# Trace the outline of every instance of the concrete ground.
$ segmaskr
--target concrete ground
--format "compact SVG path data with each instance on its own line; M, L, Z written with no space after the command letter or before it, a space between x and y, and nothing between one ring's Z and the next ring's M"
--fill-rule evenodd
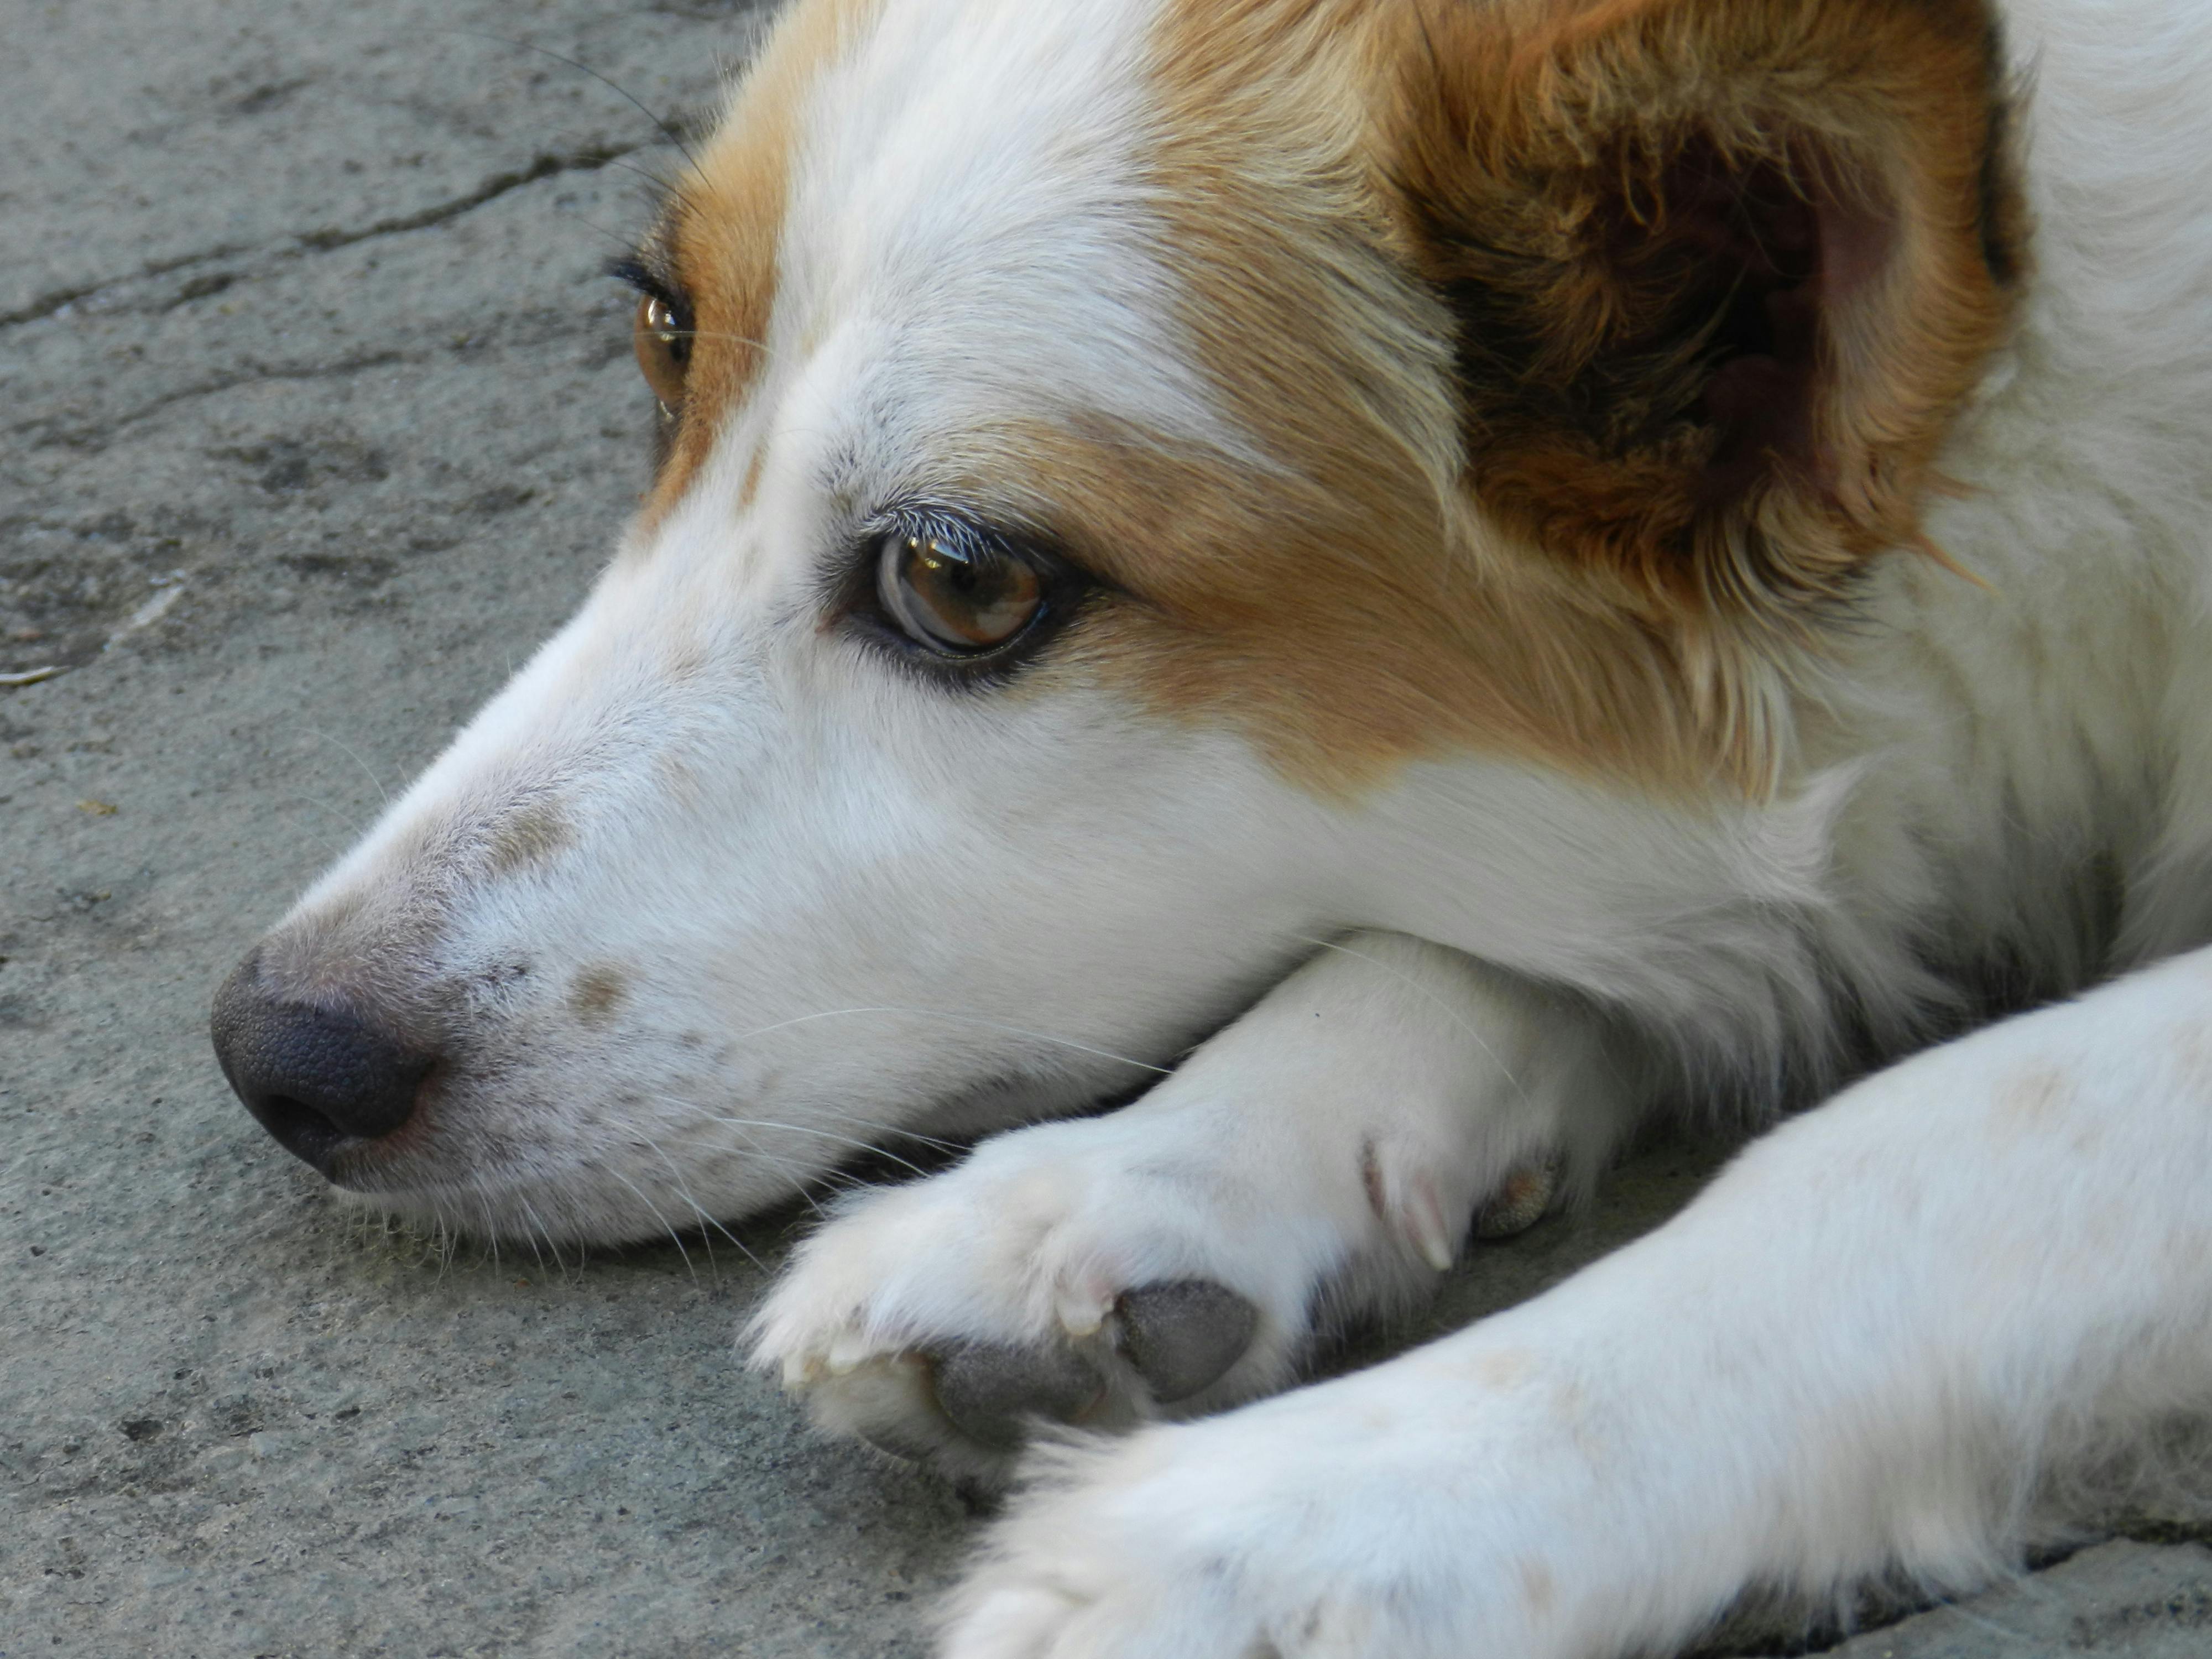
M642 478L649 404L629 356L626 297L600 274L669 155L648 122L604 84L529 47L586 63L661 111L700 111L747 36L748 0L0 1L0 674L61 671L0 697L0 1656L920 1655L926 1606L956 1568L975 1524L945 1488L859 1450L812 1441L774 1387L735 1368L730 1339L765 1272L725 1241L545 1262L514 1251L441 1253L344 1212L228 1097L204 1041L206 1000L228 963L581 594ZM2212 1652L2212 1556L2193 1545L2118 1543L1971 1604L1858 1638L1852 1658ZM1663 1147L1623 1174L1595 1217L1484 1251L1454 1279L1439 1317L1460 1319L1526 1293L1671 1210L1711 1165L1710 1153ZM799 1221L796 1211L742 1233L771 1268Z

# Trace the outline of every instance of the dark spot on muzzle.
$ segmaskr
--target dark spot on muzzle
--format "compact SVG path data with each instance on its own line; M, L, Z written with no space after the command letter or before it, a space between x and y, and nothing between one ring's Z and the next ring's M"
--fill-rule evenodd
M566 814L557 801L535 800L508 815L492 830L486 842L489 872L495 875L511 873L548 860L574 842L574 832Z
M286 1149L328 1176L337 1152L349 1146L388 1136L410 1121L421 1085L436 1059L415 1050L358 1011L276 1000L262 984L258 953L248 957L227 980L216 997L210 1029L219 1061L230 1085L252 1115Z
M578 975L569 993L568 1006L579 1021L588 1026L602 1025L611 1019L628 997L628 983L621 969L607 963L588 968Z

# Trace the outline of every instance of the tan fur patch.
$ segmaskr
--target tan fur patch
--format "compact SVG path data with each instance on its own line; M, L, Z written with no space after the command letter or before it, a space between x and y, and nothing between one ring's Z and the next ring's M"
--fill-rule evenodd
M1538 1368L1534 1355L1524 1349L1504 1349L1487 1352L1479 1358L1473 1369L1476 1380L1486 1387L1503 1391L1518 1389L1533 1377Z
M1487 509L1657 608L1728 612L1832 597L1866 555L1914 542L1935 449L2010 319L2021 255L2020 211L2004 153L2002 70L1985 0L1741 0L1723 9L1683 0L1542 1L1480 13L1449 8L1413 59L1409 117L1397 164L1426 270L1460 311L1473 481ZM1726 407L1791 378L1771 354L1748 378L1726 352L1731 330L1776 335L1806 330L1803 428L1733 431Z
M807 0L785 14L757 57L726 116L673 192L656 238L690 303L696 331L677 427L641 512L640 527L647 531L684 495L732 410L742 406L759 379L777 286L777 264L798 127L807 94L821 75L868 28L884 0Z
M570 844L574 833L566 814L556 803L541 800L523 808L496 824L489 838L489 869L492 874L502 874L540 862Z
M1036 489L1079 519L1083 552L1146 603L1111 611L1083 643L1100 669L1170 709L1242 724L1283 769L1325 789L1358 788L1411 757L1474 749L1688 793L1770 784L1785 746L1790 676L1856 569L1881 550L1916 544L1936 447L2009 319L2021 226L2002 161L1987 15L1978 0L1847 0L1814 9L1780 0L1719 8L1676 0L1373 8L1340 0L1188 0L1171 9L1154 53L1162 126L1154 182L1184 297L1181 319L1236 422L1282 460L1281 473L1105 429L1035 434ZM1665 330L1696 326L1708 273L1666 228L1704 236L1718 210L1678 205L1745 179L1786 219L1793 191L1830 190L1834 249L1881 249L1881 270L1823 273L1856 284L1805 367L1806 434L1739 447L1705 404L1716 368ZM1471 284L1516 332L1474 339L1462 299ZM1863 191L1882 205L1879 235L1849 217ZM1439 222L1456 228L1459 265L1439 252ZM1777 377L1735 370L1732 398Z
M2212 1103L2212 1032L2203 1026L2190 1025L2179 1028L2172 1032L2173 1058L2178 1075L2189 1099Z
M1991 1131L1999 1140L2006 1143L2049 1134L2063 1123L2075 1102L2075 1084L2063 1070L2053 1066L2039 1065L2021 1069L1996 1082L1991 1111Z
M1547 572L1486 568L1443 548L1432 500L1407 467L1375 471L1382 487L1334 493L1294 477L1263 475L1216 455L1171 450L1102 422L1089 428L1029 427L994 447L1020 463L973 480L977 499L1006 501L1124 592L1101 602L1054 651L1040 689L1063 675L1091 675L1174 715L1241 729L1279 769L1320 793L1349 793L1376 783L1406 759L1468 750L1572 764L1662 787L1682 773L1692 742L1660 642L1628 620L1583 611Z
M1556 1603L1556 1583L1553 1573L1542 1561L1525 1557L1518 1564L1518 1572L1524 1600L1533 1617L1540 1620L1550 1613Z
M1916 544L1937 447L2010 317L2024 232L2006 161L1990 21L1984 0L1510 0L1437 6L1346 0L1175 0L1152 55L1159 120L1146 183L1180 295L1177 319L1231 420L1276 465L1093 420L945 435L973 455L978 501L1010 501L1119 588L1054 655L1177 715L1240 726L1284 772L1324 793L1365 788L1413 758L1484 752L1684 795L1771 787L1787 752L1793 684L1820 650L1827 616L1869 559ZM881 0L807 0L787 15L669 212L659 240L692 301L698 332L672 449L646 506L646 528L680 497L760 375L796 131L809 88L872 20ZM1759 271L1764 299L1824 307L1800 362L1711 349L1716 331L1761 328L1714 274L1759 257L1760 236L1803 222L1823 263ZM1777 395L1802 403L1802 419L1749 430L1729 410Z

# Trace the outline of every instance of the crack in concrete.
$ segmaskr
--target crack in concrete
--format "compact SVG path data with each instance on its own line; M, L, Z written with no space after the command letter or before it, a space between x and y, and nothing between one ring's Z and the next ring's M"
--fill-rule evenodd
M392 216L357 228L331 227L300 234L283 243L230 245L147 264L137 272L52 291L14 311L0 314L0 331L41 320L75 303L105 292L218 260L259 252L282 258L337 250L382 237L426 228L458 218L511 192L549 178L575 172L595 172L651 145L592 145L563 154L540 153L526 167L495 173L471 191L411 214ZM246 274L228 271L188 282L179 294L155 305L115 308L118 312L164 313L232 286Z
M1814 1659L1860 1638L1898 1627L1926 1613L1961 1604L1957 1597L1907 1593L1896 1598L1863 1598L1842 1624L1816 1620L1799 1628L1763 1631L1754 1628L1732 1630L1725 1620L1715 1637L1685 1651L1680 1659ZM2116 1541L2160 1547L2195 1544L2212 1547L2212 1521L2136 1519L2067 1543L2028 1551L2016 1574L1999 1578L1987 1588L1996 1591L2010 1584L2030 1583L2078 1556ZM1785 1617L1784 1623L1795 1626L1797 1620Z
M514 190L564 173L596 171L647 146L641 145L616 146L599 145L562 155L540 153L527 167L495 174L469 194L412 214L392 217L357 230L331 228L307 233L296 239L301 247L317 252L337 249L379 237L422 229L458 217Z
M2132 1542L2160 1546L2195 1544L2212 1547L2212 1520L2155 1519L2136 1519L2115 1528L2114 1536Z
M73 303L111 288L155 278L178 270L250 251L250 245L226 245L210 250L149 263L133 275L98 280L90 283L49 292L15 311L0 314L0 329L10 328L44 319Z
M48 434L31 445L34 448L82 447L150 417L178 404L251 385L278 381L295 381L339 377L382 367L422 361L394 349L340 359L330 363L259 368L215 379L167 392L113 420L71 430L50 419L25 422L7 429L9 436L19 436L43 430Z

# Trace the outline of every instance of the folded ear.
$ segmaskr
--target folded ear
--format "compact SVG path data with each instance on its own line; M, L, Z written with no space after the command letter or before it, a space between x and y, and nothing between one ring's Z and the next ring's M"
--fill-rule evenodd
M1480 506L1647 613L1691 611L1800 629L1876 552L1916 543L1936 449L2010 320L2026 234L2006 143L2004 67L1993 13L1975 0L1412 0L1393 179L1417 263L1455 315L1470 483Z

